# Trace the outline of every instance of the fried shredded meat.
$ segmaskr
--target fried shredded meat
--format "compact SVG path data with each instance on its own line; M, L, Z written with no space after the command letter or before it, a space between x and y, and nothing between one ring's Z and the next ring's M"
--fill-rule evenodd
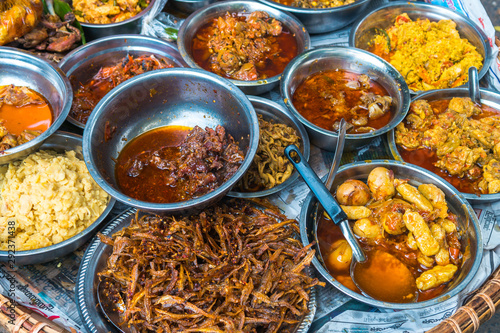
M342 6L354 3L356 0L274 0L277 2L285 5L302 8L310 8L317 9L326 8L330 8Z
M74 90L76 90L70 114L76 120L84 124L86 123L92 111L97 104L108 92L121 83L135 76L154 70L175 67L163 58L159 58L153 55L145 55L136 57L128 55L115 65L100 68L98 72L89 81L84 83L75 81L73 77L72 83Z
M293 332L303 315L308 312L309 290L314 285L325 285L309 275L305 270L315 255L308 245L305 249L296 238L299 230L297 221L285 217L276 208L260 210L245 200L232 200L213 206L198 214L180 218L149 215L137 216L128 227L110 237L99 235L102 242L113 247L113 251L108 259L106 269L98 274L101 280L106 282L106 290L111 298L125 306L121 315L124 325L128 325L133 332Z
M239 185L240 191L249 192L272 188L286 181L291 175L294 169L292 165L285 156L284 149L289 145L293 144L300 147L300 138L294 129L284 124L267 121L259 113L259 126L260 132L259 145L255 156L252 165L243 177Z

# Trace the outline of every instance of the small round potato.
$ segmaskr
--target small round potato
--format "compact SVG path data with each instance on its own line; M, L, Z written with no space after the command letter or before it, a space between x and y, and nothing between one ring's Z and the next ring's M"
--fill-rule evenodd
M332 270L339 271L345 271L349 270L352 258L352 250L346 240L338 240L331 246L330 251L331 251L327 258L327 264Z
M364 219L357 220L354 224L353 228L353 232L360 237L367 238L377 238L382 237L382 229L380 225L376 222L372 220L367 218L362 218Z
M341 205L348 206L363 206L368 203L371 198L370 190L367 185L361 181L352 179L348 179L337 188L336 195L337 200Z
M392 170L389 170L383 167L377 167L372 170L369 175L367 181L368 186L372 193L374 200L386 200L391 198L395 195L394 178L394 174Z

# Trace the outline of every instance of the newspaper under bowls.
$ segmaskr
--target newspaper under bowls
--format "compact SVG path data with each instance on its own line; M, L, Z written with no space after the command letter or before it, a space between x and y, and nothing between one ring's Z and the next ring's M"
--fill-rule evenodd
M458 216L459 229L465 233L462 239L462 248L469 247L470 257L464 261L458 271L454 280L446 286L444 292L437 297L425 301L413 303L390 303L376 300L358 293L346 287L336 280L322 264L318 257L318 252L312 262L315 267L325 280L340 291L357 300L375 307L395 309L400 310L421 308L435 305L456 295L470 283L478 270L481 262L483 251L483 244L479 222L475 213L471 206L463 196L452 186L441 178L422 168L409 164L397 161L379 160L347 164L341 167L336 175L332 188L335 189L347 179L366 180L370 171L377 167L384 167L393 171L395 178L409 179L410 185L433 184L440 188L445 194L449 210ZM316 239L313 234L317 201L311 192L304 201L300 215L300 227L301 241L305 247Z

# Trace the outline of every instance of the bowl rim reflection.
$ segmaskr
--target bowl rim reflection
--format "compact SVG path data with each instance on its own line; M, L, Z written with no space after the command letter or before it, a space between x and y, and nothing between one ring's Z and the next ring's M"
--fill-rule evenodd
M83 136L83 148L84 158L87 164L90 174L101 188L117 200L121 202L139 209L167 213L174 213L182 210L195 209L207 202L218 197L221 193L228 192L244 174L247 170L252 162L258 146L259 136L258 120L254 108L244 93L238 88L227 80L214 74L201 69L183 68L176 68L162 69L145 73L132 78L124 82L115 88L104 97L96 106L89 118ZM245 158L235 174L216 189L201 196L184 201L169 203L155 203L134 199L111 185L96 168L95 159L92 152L91 144L94 131L97 131L96 124L101 114L105 113L109 103L120 96L123 92L128 90L130 87L142 85L153 77L161 77L156 80L162 80L166 78L180 76L189 77L192 82L199 78L212 82L223 88L236 99L239 100L250 119L250 124L249 133L250 137L248 150L245 154ZM144 132L128 140L129 142L145 132ZM147 131L150 131L163 126L158 126Z
M179 51L186 63L192 68L203 69L193 58L190 52L187 51L186 44L192 41L185 41L185 37L187 28L193 21L200 20L201 24L191 27L199 30L205 24L210 22L202 18L205 12L213 10L213 8L217 9L222 17L228 10L227 6L244 5L252 7L258 7L254 11L258 10L265 11L272 17L276 19L289 29L291 33L295 36L295 40L299 39L296 34L301 33L304 38L304 50L297 49L297 57L303 52L311 48L311 43L310 36L302 22L301 22L292 14L284 12L265 3L257 1L241 0L230 0L226 1L218 1L195 11L184 21L179 30L177 42ZM272 84L280 81L284 72L268 78L248 81L224 78L235 85L242 88ZM285 18L295 23L299 27L298 31L293 31L279 18ZM290 63L294 60L292 59Z
M293 105L292 101L294 92L289 92L289 87L298 67L302 66L305 61L315 61L327 58L335 58L337 53L348 52L355 54L361 54L381 63L390 71L386 76L390 78L399 87L398 90L401 95L402 103L399 110L395 110L393 118L383 127L367 133L353 134L346 134L346 140L363 140L379 136L388 132L398 125L405 117L409 109L411 99L408 87L402 75L390 64L381 58L367 51L356 48L341 46L334 46L328 45L309 50L294 58L287 66L284 71L280 86L281 96L286 106L291 112L307 129L328 137L338 138L338 132L324 129L307 120ZM308 74L305 79L318 72L317 72Z
M488 42L488 37L478 25L465 15L457 11L454 11L446 7L428 3L421 2L395 1L389 1L391 2L376 8L368 12L353 23L349 36L349 47L355 47L356 42L360 26L374 14L380 11L388 9L402 8L427 10L429 12L438 12L440 16L445 16L457 23L454 19L459 19L465 22L475 31L482 43L485 55L483 61L483 65L481 69L478 73L478 78L481 79L488 72L493 60L493 49ZM416 91L409 89L411 93L417 95L424 92L441 89L424 90ZM466 86L466 84L459 86L460 87ZM462 35L460 38L464 38Z
M409 163L391 160L371 160L351 163L344 165L339 168L338 173L360 166L369 166L373 169L379 166L389 168L396 166L415 170L422 174L435 180L435 184L440 188L445 188L452 193L454 197L458 198L463 208L467 213L474 229L476 233L477 249L475 256L469 260L474 260L469 272L460 283L453 288L438 296L426 301L411 303L395 303L380 301L363 295L351 290L343 285L333 277L317 258L318 253L313 258L312 262L317 271L333 286L345 294L359 301L375 307L386 308L401 310L417 309L435 305L447 300L455 296L460 292L471 282L478 270L481 263L483 251L483 244L481 228L477 217L470 203L452 186L443 179L427 170ZM301 209L299 222L301 242L305 246L310 245L308 233L315 232L306 228L306 221L312 217L307 214L310 206L318 203L311 191L304 201Z

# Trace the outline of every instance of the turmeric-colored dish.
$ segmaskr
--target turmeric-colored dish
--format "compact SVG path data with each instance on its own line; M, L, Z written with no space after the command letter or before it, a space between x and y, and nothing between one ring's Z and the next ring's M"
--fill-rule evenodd
M478 194L491 194L500 192L500 111L484 105L480 106L473 103L470 98L454 98L434 101L417 100L412 103L408 114L404 121L397 126L395 133L395 140L399 152L404 161L421 166L437 174L457 188L461 192Z
M150 0L77 0L73 0L73 5L74 13L78 21L93 24L107 24L119 22L129 19L137 15L149 5Z
M393 26L386 30L376 29L377 33L371 45L370 51L388 61L402 74L410 89L416 91L457 87L468 82L468 68L473 66L479 69L483 66L483 58L468 40L461 38L456 28L456 23L451 20L441 20L437 22L432 22L426 19L411 20L405 12L397 17Z
M376 280L377 270L385 270L385 265L372 265L372 276L363 276L370 281L362 281L358 275L355 281L369 287L364 292L380 301L406 303L415 301L419 302L435 298L444 292L447 286L456 277L466 257L466 252L461 243L462 233L458 228L457 216L449 211L444 192L433 184L423 184L417 187L410 184L407 179L395 179L393 171L382 167L377 167L370 172L366 183L359 180L348 179L336 189L336 197L351 223L352 228L369 260L379 258L384 262L398 267L394 275L408 280L408 284L414 291L402 300L397 301L391 297L399 292L389 280ZM349 289L361 293L351 278L351 270L352 251L337 225L325 215L319 221L317 233L321 253L327 269L334 278Z
M357 0L274 0L274 1L284 5L295 7L304 8L320 9L338 7L354 3Z

